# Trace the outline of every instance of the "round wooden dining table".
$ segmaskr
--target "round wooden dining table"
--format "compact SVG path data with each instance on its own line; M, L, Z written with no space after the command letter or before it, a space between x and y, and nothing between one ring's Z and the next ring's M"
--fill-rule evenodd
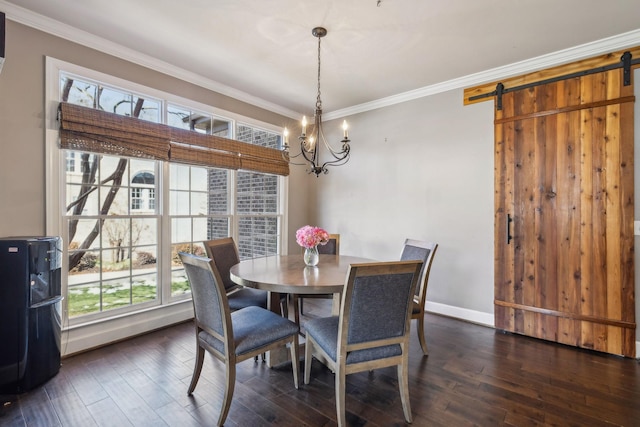
M350 264L372 262L370 259L350 256L321 254L318 265L313 267L306 266L301 254L295 255L280 255L244 260L230 268L230 274L232 281L243 286L279 293L304 294L323 294L340 293L344 285L348 269Z

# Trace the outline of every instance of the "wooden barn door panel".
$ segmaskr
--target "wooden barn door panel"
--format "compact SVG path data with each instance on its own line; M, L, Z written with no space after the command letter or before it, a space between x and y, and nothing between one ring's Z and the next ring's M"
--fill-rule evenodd
M495 114L495 278L495 322L497 328L570 345L635 357L635 321L633 244L633 88L622 85L620 69L561 81L503 94L502 109Z

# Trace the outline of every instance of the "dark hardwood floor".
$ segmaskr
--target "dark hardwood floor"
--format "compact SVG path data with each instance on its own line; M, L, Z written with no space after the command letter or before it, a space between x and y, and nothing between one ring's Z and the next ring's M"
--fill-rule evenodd
M638 361L568 347L525 337L501 333L492 329L427 313L427 339L430 351L429 357L423 357L415 333L412 329L410 363L410 397L415 426L640 426L640 365ZM214 424L220 408L224 377L221 363L208 355L199 384L191 398L186 393L194 365L195 343L192 323L185 323L99 349L63 359L59 374L42 386L7 403L0 413L0 426L209 426ZM237 382L226 426L331 426L336 424L333 374L317 362L313 362L311 383L294 389L290 365L270 369L263 363L250 360L238 365ZM353 426L405 426L397 384L396 370L391 368L351 375L347 380L347 422ZM323 315L327 309L328 300L306 300L305 316Z

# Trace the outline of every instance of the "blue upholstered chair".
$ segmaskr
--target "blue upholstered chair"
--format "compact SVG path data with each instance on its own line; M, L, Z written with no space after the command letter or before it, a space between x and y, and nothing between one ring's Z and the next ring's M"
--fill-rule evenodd
M211 259L179 252L191 287L195 318L197 349L196 362L188 394L192 394L197 384L203 365L206 350L225 364L226 374L225 391L217 426L223 425L229 410L234 390L236 377L236 364L265 352L289 344L291 353L294 383L298 389L298 374L299 370L298 359L299 350L298 342L299 326L289 320L261 307L251 306L231 312L223 280L214 268Z
M268 292L262 290L247 288L234 283L231 279L229 271L232 266L240 262L237 247L232 237L230 237L206 241L203 242L208 257L213 260L213 267L221 276L228 299L230 309L233 311L250 306L255 306L267 308L267 302Z
M428 355L428 351L424 329L424 321L426 297L429 276L434 256L439 244L410 239L406 239L400 258L402 260L423 260L423 265L418 286L417 285L412 312L412 319L417 320L417 332L420 344L424 355Z
M408 380L408 363L409 329L413 299L423 261L393 261L350 265L342 296L342 302L339 316L313 319L306 322L306 344L304 378L305 384L309 384L312 360L313 356L331 369L335 374L336 405L338 425L343 427L346 423L345 404L345 393L346 375L391 366L396 366L403 409L406 421L410 423L412 419L409 399Z

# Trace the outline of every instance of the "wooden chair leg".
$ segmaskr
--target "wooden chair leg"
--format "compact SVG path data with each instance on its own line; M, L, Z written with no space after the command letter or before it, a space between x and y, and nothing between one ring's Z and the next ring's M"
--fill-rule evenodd
M280 306L281 316L285 318L288 318L288 295L282 296L281 294L280 301Z
M397 367L398 382L399 386L404 415L407 423L412 423L412 417L410 404L409 391L408 371L405 366L408 364L408 355L405 351L406 358L404 355L403 358L403 363L399 364Z
M424 313L421 317L417 318L417 332L419 341L424 355L428 357L428 350L425 337L424 328Z
M300 325L299 303L300 299L297 294L291 294L292 306L292 307L294 314L294 320L297 325Z
M310 374L312 362L313 355L312 351L313 345L311 340L308 335L305 345L304 374L304 383L309 385L310 379Z
M345 402L346 400L345 396L346 392L345 390L346 386L346 375L340 369L336 369L335 380L336 409L337 418L339 427L346 426L346 406Z
M292 365L294 381L295 388L298 389L299 387L299 350L298 337L294 336L290 344L290 348L292 361Z
M205 352L204 348L198 345L194 370L189 388L188 389L188 395L192 395L193 392L196 386L203 367L204 357Z
M229 411L234 391L236 379L236 365L235 360L231 361L226 361L226 379L225 390L221 410L218 421L217 426L223 426Z

